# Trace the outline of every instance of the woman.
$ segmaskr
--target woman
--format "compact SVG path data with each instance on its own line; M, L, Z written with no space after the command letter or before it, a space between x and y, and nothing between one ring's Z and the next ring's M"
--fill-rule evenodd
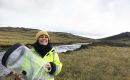
M43 75L40 80L54 80L54 76L60 73L62 67L62 63L60 62L59 57L55 50L52 46L50 42L50 38L48 33L45 31L39 31L36 35L36 41L33 45L32 51L40 57L41 57L47 62L49 62L42 67L44 67L48 70L44 70L47 71L41 75Z

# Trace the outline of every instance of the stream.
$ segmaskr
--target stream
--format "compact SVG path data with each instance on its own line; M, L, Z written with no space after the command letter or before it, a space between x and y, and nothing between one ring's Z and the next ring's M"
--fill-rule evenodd
M74 44L70 44L64 45L54 46L58 54L59 53L70 51L73 51L79 48L83 45L88 45L90 43L76 43ZM2 76L8 74L9 74L10 70L4 67L1 63L1 62L4 52L0 52L0 76Z
M72 44L64 45L54 46L57 52L60 53L64 52L71 51L75 50L79 48L83 45L88 45L90 43L74 43L76 44Z

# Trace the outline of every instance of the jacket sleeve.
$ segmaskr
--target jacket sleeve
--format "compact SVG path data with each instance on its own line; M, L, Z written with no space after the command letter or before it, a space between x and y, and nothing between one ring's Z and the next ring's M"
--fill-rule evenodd
M54 59L53 62L56 66L56 72L55 70L54 75L58 75L61 71L62 67L62 63L61 63L57 52L55 51L54 51L53 55Z

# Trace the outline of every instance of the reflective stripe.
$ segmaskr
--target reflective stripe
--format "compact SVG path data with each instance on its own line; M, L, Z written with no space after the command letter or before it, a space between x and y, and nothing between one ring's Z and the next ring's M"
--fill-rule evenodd
M35 66L35 64L33 60L34 60L34 56L30 55L30 62L31 66L32 70L31 68L32 72L34 72ZM31 74L34 75L34 73Z
M55 52L56 54L55 49L53 53L52 52L53 56L52 55L53 59L53 63L54 62L55 56Z
M42 71L39 75L40 76L36 75L38 76L36 77L32 80L36 80L45 79L50 79L50 78L54 79L54 77L55 76L51 75L46 74L48 75L42 74ZM44 70L42 66L41 70Z
M54 78L54 76L48 75L41 75L35 78L34 79L34 80L36 79L40 80L38 79L45 79Z
M62 65L58 65L57 67L56 65L56 72L54 73L55 75L59 74L59 73L61 70Z
M41 73L45 72L44 71L43 66L45 64L43 64L39 67L39 71L38 69L37 71L34 75L32 79L33 80L35 79L35 77L39 80L41 75L45 75ZM40 77L37 77L38 76Z

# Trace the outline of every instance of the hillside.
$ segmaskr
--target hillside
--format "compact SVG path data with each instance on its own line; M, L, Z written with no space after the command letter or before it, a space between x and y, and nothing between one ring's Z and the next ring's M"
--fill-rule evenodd
M18 28L8 27L0 27L0 45L11 45L18 42L26 44L32 44L35 40L35 34L38 33L36 32L40 30L36 29L24 28L20 28L16 27ZM51 42L54 44L66 44L70 43L83 42L91 42L96 40L93 39L82 37L68 33L60 32L49 32L50 38L51 38Z
M125 32L123 33L122 33L112 36L101 39L99 40L104 41L108 41L118 43L126 43L130 44L130 32Z
M102 46L106 45L111 46L126 47L130 47L130 32L125 32L115 35L104 38L98 39L94 42L92 42L94 43L90 45L94 46L98 46L101 45L99 46L103 45Z
M102 39L104 40L112 40L125 41L130 41L130 32L125 32L123 33L122 33L112 36Z

